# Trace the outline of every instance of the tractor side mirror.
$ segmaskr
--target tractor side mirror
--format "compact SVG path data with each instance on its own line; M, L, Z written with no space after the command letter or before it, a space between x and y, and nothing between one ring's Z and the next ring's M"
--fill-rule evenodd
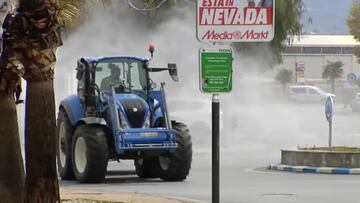
M77 70L76 77L77 80L82 80L84 72L84 68L82 64L78 64L78 67L75 69Z
M168 64L168 67L169 73L172 78L175 82L178 82L179 80L177 73L177 65L175 64Z
M87 61L83 58L82 57L79 61L78 59L77 66L76 71L77 69L76 78L78 80L82 80L85 70L85 66L87 65Z
M83 71L82 71L78 69L77 68L76 78L77 80L81 80L83 75Z

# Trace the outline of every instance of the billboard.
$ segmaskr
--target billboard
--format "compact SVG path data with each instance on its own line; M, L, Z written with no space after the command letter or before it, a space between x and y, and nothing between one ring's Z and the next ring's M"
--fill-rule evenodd
M210 42L262 42L271 41L274 36L274 16L275 0L197 0L197 38L199 41Z

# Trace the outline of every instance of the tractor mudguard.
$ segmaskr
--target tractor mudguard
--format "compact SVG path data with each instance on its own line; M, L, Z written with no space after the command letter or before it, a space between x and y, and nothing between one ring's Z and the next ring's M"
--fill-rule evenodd
M80 100L78 96L76 95L72 95L61 101L60 106L61 109L62 107L65 111L72 125L75 126L81 119L85 117L84 109L80 103Z
M149 98L153 101L149 101L152 102L155 100L157 100L159 108L156 109L152 116L152 121L151 126L154 126L156 122L160 119L163 119L164 115L163 114L163 101L161 91L155 90L151 90L153 91L149 91ZM154 104L150 105L153 106Z
M153 117L152 121L151 126L155 126L155 125L158 121L158 120L162 119L163 121L163 116L161 108L157 108L159 109L156 109L154 114Z

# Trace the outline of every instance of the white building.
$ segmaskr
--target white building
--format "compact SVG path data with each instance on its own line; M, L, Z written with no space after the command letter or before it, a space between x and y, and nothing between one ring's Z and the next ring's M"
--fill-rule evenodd
M305 81L320 81L323 68L327 63L327 61L335 62L336 61L341 61L345 64L342 68L344 69L344 80L349 73L355 73L359 78L360 74L360 64L357 63L357 57L353 53L353 48L360 45L351 35L304 35L299 38L295 38L292 44L287 47L282 55L283 57L283 63L276 66L276 68L286 68L292 70L295 74L296 70L296 63L303 63L305 71L304 72Z

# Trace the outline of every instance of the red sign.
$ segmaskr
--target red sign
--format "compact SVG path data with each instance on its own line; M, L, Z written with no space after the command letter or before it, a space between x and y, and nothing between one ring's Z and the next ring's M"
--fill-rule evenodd
M197 37L199 41L223 42L230 41L228 42L245 41L270 41L273 39L274 31L274 0L198 0L197 11Z

